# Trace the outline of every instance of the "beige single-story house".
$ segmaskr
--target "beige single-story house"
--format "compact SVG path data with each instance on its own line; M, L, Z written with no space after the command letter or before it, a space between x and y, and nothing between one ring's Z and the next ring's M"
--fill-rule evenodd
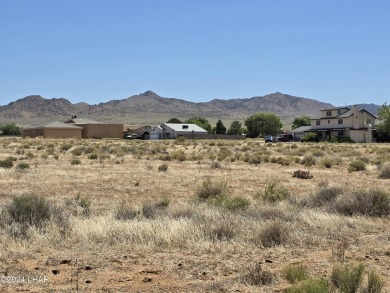
M68 124L61 122L55 121L42 126L31 127L23 128L22 131L22 137L34 137L55 138L82 138L82 129L84 128L74 125Z
M360 109L356 106L350 107L340 107L320 110L320 116L316 118L311 119L311 128L304 132L316 132L320 140L325 140L335 136L336 137L348 137L356 142L372 142L373 135L373 131L375 128L375 122L377 117L364 109Z
M82 128L82 135L81 133L82 138L123 138L123 124L113 123L104 123L82 118L73 118L65 122L66 124L78 126Z

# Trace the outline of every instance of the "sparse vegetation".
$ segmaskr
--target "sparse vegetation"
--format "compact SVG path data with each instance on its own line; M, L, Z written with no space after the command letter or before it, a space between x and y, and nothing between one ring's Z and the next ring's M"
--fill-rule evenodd
M188 141L178 144L173 140L159 141L125 140L82 140L0 137L0 161L9 160L16 166L9 170L0 167L0 239L3 270L11 273L26 268L38 267L50 273L59 269L61 278L50 278L50 288L76 291L75 283L68 281L79 272L79 280L91 280L89 284L79 281L80 290L87 288L93 290L105 282L90 278L89 274L98 274L104 280L114 275L122 280L112 283L112 290L120 292L128 289L130 279L133 290L155 290L147 284L158 285L161 291L176 291L186 287L189 292L214 292L218 290L250 292L279 290L286 292L342 292L331 280L333 267L347 266L350 272L359 261L365 266L358 289L358 293L387 292L390 288L390 282L386 279L387 266L390 206L387 179L380 176L390 159L390 149L387 144L274 143L270 147L260 139L241 141L208 140ZM15 220L8 211L15 199L26 194L39 196L29 206L43 199L49 212L46 217L44 204L37 224ZM351 174L348 170L350 163L359 159L366 164L366 172ZM292 178L293 171L303 168L315 176L310 181ZM309 167L303 167L300 162L310 155L317 162ZM341 285L342 274L335 271L332 278ZM160 171L159 165L169 165L169 172ZM42 291L42 286L30 284L33 291ZM98 154L98 161L87 160L91 154ZM79 160L81 166L71 166L71 160ZM324 164L327 159L332 160L330 169ZM261 160L260 164L251 163L251 158Z

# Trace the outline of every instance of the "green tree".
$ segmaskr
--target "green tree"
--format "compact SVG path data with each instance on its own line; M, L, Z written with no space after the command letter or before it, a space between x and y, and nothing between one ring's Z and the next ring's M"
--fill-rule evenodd
M195 124L204 129L208 131L208 133L211 133L212 129L212 127L208 120L206 118L202 117L193 117L189 119L184 122L190 124Z
M4 135L21 135L21 129L13 123L9 123L9 124L4 125L0 127L0 131L2 131Z
M170 118L166 123L177 123L181 124L183 122L177 118L173 117L174 118Z
M230 126L229 131L228 129L227 134L232 135L241 135L243 132L243 130L240 122L238 121L233 121Z
M379 108L378 112L378 116L380 120L380 124L378 126L378 130L386 135L390 135L390 105L387 105L387 103L385 103Z
M216 128L215 130L216 134L226 134L226 128L223 124L221 120L219 119L216 124Z
M247 136L254 138L260 136L271 135L275 135L281 131L283 125L279 117L272 113L257 113L250 116L244 121L244 123L248 131Z
M301 126L310 126L311 124L311 118L308 116L298 116L300 117L296 117L293 121L292 128L293 129L297 128Z

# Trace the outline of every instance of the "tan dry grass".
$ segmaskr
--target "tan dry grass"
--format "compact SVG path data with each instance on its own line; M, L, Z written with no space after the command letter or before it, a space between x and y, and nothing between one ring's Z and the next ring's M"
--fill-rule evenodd
M374 161L380 152L387 151L388 146L369 145L364 148L360 145L327 144L313 145L297 144L297 148L290 149L288 144L269 147L258 141L234 142L186 141L184 145L177 145L172 141L154 141L66 140L74 146L69 151L59 151L63 140L13 139L1 138L0 143L1 157L14 156L30 165L30 169L22 174L15 169L0 169L1 196L0 201L2 207L14 196L33 193L47 197L66 211L66 201L79 195L92 201L92 213L90 217L70 216L70 231L65 237L53 223L43 230L31 229L28 240L13 239L2 230L0 234L2 269L12 273L32 273L36 265L40 272L49 274L52 288L59 289L75 288L69 277L78 269L55 264L42 265L50 259L71 259L83 263L95 263L92 272L80 271L82 289L91 292L109 284L115 292L126 292L129 288L154 292L162 291L179 292L185 287L191 292L217 290L246 290L250 292L289 286L280 274L285 264L298 261L306 264L313 275L327 275L336 260L332 257L341 239L348 244L345 253L346 261L362 261L388 279L389 241L389 218L377 219L330 214L320 210L299 207L296 202L314 193L325 180L332 185L366 190L373 186L386 190L388 181L378 178L379 171L373 163L365 172L347 173L348 163L363 151L368 159ZM292 150L319 149L329 157L342 153L342 163L327 169L318 166L306 167L314 177L308 181L292 178L293 171L304 168L296 162L286 166L272 163L248 164L239 159L232 162L227 158L221 161L221 168L213 169L209 166L222 147L231 150L231 155L240 154L243 147L247 153L264 152L271 156L288 156ZM206 204L196 203L195 190L207 177L214 181L226 181L230 187L232 194L250 199L253 205L246 211L231 213ZM170 199L170 207L153 220L142 217L129 221L114 220L115 208L122 202L140 210L143 204L160 202L165 197ZM254 261L260 261L276 276L274 284L257 288L241 282L243 272ZM281 221L291 231L288 240L280 246L264 248L258 235L267 224L275 220ZM274 181L289 189L292 199L275 204L264 203L252 196ZM87 154L80 155L81 165L71 165L71 150L80 146L95 148L98 155L106 155L103 160L89 160ZM186 154L186 161L165 161L169 167L166 172L159 172L158 167L163 162L157 159L160 153L172 154L180 149ZM17 149L29 150L35 158L27 158ZM54 154L41 158L49 147L54 148ZM191 160L192 154L203 154L201 160ZM51 274L51 269L61 267L59 276ZM132 269L126 282L123 271ZM144 276L152 276L152 282L144 282ZM12 291L18 287L7 286L7 290ZM36 290L45 288L35 283ZM85 283L85 279L91 279L92 283ZM115 263L121 263L121 270Z

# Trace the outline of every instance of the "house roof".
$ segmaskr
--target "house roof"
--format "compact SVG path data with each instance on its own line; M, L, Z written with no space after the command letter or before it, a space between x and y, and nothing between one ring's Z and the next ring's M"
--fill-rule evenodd
M65 123L76 124L101 124L101 122L96 121L88 119L82 118L72 118L74 119L70 119L65 122Z
M40 127L39 128L58 128L65 129L63 128L70 129L82 129L82 127L77 126L70 124L65 123L57 121L53 121L55 122L51 122Z
M300 133L308 130L312 127L310 126L301 126L299 127L294 129L289 132L293 133Z
M153 127L149 125L126 125L124 129L127 130L137 130L142 128L147 129L149 129Z
M207 133L207 130L204 129L195 124L188 124L170 123L165 123L161 126L165 125L177 132L203 132Z

